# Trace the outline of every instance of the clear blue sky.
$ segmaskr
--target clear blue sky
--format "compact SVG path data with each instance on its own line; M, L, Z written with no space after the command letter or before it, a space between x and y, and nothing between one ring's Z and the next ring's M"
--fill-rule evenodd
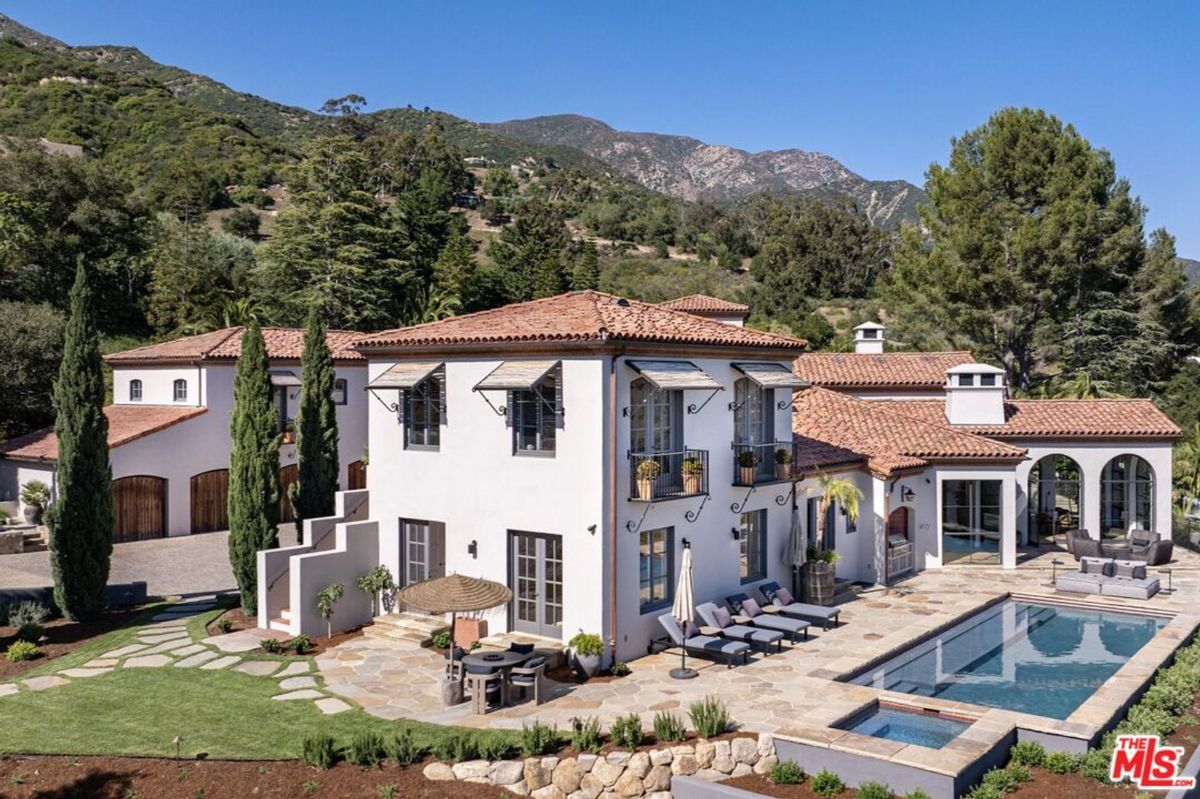
M1039 106L1074 124L1092 143L1112 151L1119 169L1150 209L1149 227L1165 225L1178 237L1181 256L1200 257L1200 2L1174 2L845 2L729 3L608 0L602 3L468 2L317 2L313 0L207 0L200 2L9 0L2 9L19 21L72 44L129 43L158 60L212 76L238 89L313 109L329 97L353 91L368 97L372 109L398 105L429 106L483 122L570 111L597 117L619 128L686 134L751 150L792 147L826 152L870 179L902 178L920 184L928 164L946 159L950 138L982 122L1005 104Z

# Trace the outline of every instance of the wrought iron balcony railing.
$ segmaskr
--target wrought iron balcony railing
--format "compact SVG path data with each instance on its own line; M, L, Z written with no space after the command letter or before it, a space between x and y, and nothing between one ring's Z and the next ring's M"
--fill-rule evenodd
M776 441L756 444L732 444L734 473L733 485L744 487L789 480L792 478L793 442Z
M629 457L630 463L631 499L649 502L664 499L702 495L708 493L708 450L683 449L678 451L630 453Z

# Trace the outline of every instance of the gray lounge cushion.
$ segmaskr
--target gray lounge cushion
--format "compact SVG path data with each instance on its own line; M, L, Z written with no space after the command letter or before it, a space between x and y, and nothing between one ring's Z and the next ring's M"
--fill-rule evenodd
M1157 576L1145 579L1112 579L1102 584L1102 595L1138 599L1148 599L1156 594L1161 589Z
M749 650L749 645L741 641L720 638L698 634L685 639L678 623L669 613L658 617L659 622L675 645L680 646L685 646L689 649L699 649L733 655L740 654Z
M1113 564L1110 559L1086 556L1080 558L1079 572L1083 574L1096 574L1111 575L1113 572Z
M1128 560L1118 560L1113 563L1114 570L1113 575L1119 578L1142 580L1147 578L1146 569L1146 563L1142 561Z
M1129 543L1135 546L1147 546L1160 538L1158 533L1153 532L1142 529L1135 529L1130 532L1128 537Z
M728 638L750 641L761 644L772 644L781 640L784 632L763 628L753 627L746 625L734 624L722 629L722 635Z

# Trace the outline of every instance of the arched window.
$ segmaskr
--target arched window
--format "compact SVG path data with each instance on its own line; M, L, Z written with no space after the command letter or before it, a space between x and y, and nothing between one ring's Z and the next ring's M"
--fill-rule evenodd
M1082 484L1080 468L1076 461L1066 455L1046 455L1035 462L1029 474L1028 489L1029 535L1030 543L1053 540L1054 536L1065 533L1068 529L1081 527Z
M183 379L176 379L173 385L174 401L179 402L187 401L187 381Z
M1134 527L1153 531L1154 517L1154 473L1149 463L1137 455L1128 454L1115 457L1106 464L1101 474L1101 533L1122 536Z
M141 379L132 379L129 384L129 401L134 402L140 402L143 397L143 385Z

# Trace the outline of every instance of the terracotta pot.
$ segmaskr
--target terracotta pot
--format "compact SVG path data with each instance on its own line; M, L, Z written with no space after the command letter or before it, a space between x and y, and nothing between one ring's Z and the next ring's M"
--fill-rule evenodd
M639 498L643 501L651 501L654 497L654 485L655 481L651 479L639 478L637 481L638 492Z
M684 491L686 495L699 494L701 490L701 475L697 474L685 474L683 477Z
M775 467L775 471L777 479L784 480L789 479L790 475L790 464L786 463L776 463Z
M744 466L739 467L740 477L740 483L743 485L752 485L755 483L756 467L752 466Z
M474 642L481 640L488 636L488 623L485 619L456 618L453 636L454 644L468 650Z

